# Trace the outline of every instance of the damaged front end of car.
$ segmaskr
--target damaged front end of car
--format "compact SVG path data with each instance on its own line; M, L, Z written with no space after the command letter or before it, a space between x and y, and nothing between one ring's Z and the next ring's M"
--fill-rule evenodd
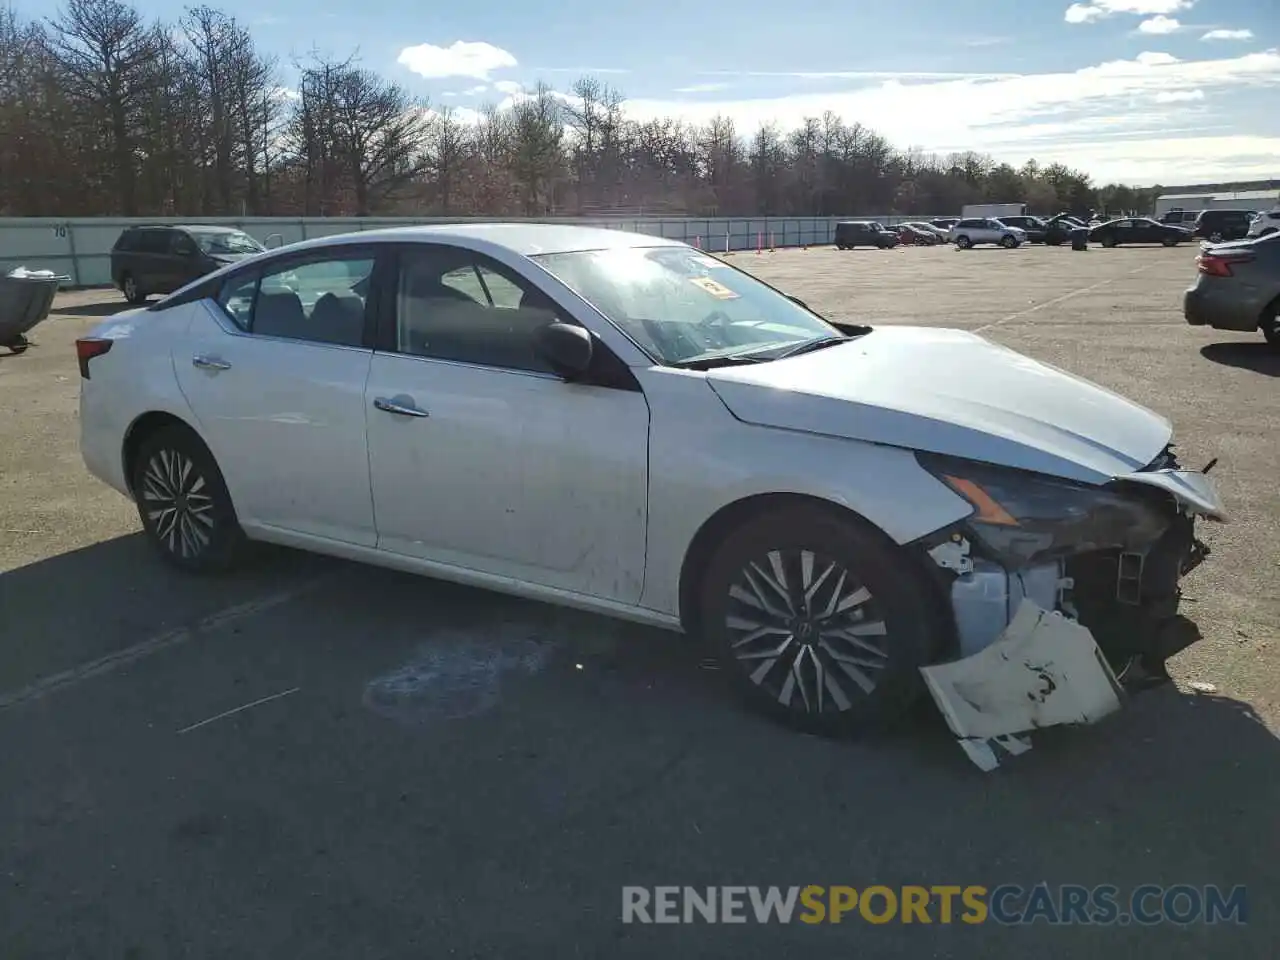
M1183 471L1170 447L1144 469L1098 487L969 460L919 453L920 464L974 507L967 519L920 542L950 602L955 628L957 659L923 668L924 679L952 729L973 760L986 770L998 765L992 741L1015 753L1028 749L1025 732L1052 724L1092 722L1118 708L1121 689L1166 681L1165 661L1197 639L1178 616L1181 580L1207 557L1210 549L1195 535L1197 519L1225 520L1222 504L1206 471Z

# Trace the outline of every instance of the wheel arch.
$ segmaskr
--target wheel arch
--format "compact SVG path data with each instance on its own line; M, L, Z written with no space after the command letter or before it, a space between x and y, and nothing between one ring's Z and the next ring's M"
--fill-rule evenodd
M191 424L179 417L166 411L152 410L137 417L126 430L121 451L121 461L125 482L131 494L136 496L136 492L133 488L133 462L143 443L160 430L171 427L181 428L188 433L208 451L208 446Z
M919 561L919 556L895 541L885 531L861 514L841 504L812 494L771 492L749 495L724 505L703 522L692 538L682 561L678 589L679 619L686 633L695 636L699 630L699 599L703 576L714 553L730 532L754 518L773 511L790 508L808 508L826 514L837 520L854 524L883 541L886 546L899 550L913 562ZM943 604L939 612L948 618L951 611L944 598L931 589L933 602ZM926 564L920 562L923 578L932 588L936 582Z

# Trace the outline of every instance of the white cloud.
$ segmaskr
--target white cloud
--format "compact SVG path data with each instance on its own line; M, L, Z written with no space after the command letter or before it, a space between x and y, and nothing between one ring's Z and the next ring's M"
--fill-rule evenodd
M1154 99L1156 103L1164 104L1202 101L1206 98L1203 90L1199 89L1180 91L1163 91L1156 93Z
M612 75L627 74L631 72L627 69L617 68L593 67L539 67L534 71L539 74L556 73L574 74L580 76Z
M725 89L731 86L727 83L721 82L714 82L710 83L702 83L674 89L674 93L702 93L713 92Z
M1274 49L1227 59L1183 61L1165 52L1146 51L1129 60L1112 61L1070 72L908 82L897 79L760 99L680 98L629 100L625 109L637 119L675 115L693 123L705 123L719 114L733 119L740 133L750 135L761 123L776 122L783 130L792 129L805 117L819 117L827 110L875 130L897 146L916 145L927 151L947 152L974 149L1017 162L1034 155L1045 162L1058 160L1087 169L1100 179L1173 180L1223 172L1228 162L1211 150L1201 158L1186 150L1194 141L1177 138L1176 133L1204 134L1214 118L1195 113L1195 102L1215 90L1280 86L1280 50ZM1256 145L1265 142L1275 151L1280 138L1201 137L1195 143L1230 143L1250 149L1232 178L1273 175L1275 159ZM1145 118L1133 112L1140 103L1160 103L1160 110Z
M1126 14L1152 17L1174 13L1191 7L1196 0L1090 0L1085 3L1072 3L1067 9L1064 16L1066 22L1076 24L1093 22L1119 14Z
M1183 28L1177 18L1170 18L1163 15L1159 15L1141 22L1138 28L1139 33L1159 35L1172 34Z
M1222 40L1251 40L1254 36L1252 30L1246 28L1244 29L1218 29L1210 30L1201 37L1201 40L1207 41Z
M506 50L483 41L457 41L448 47L441 47L426 43L402 49L396 62L425 78L468 77L487 81L492 71L518 66L515 56Z
M488 88L485 84L480 84L462 91L460 95L465 96L477 96L485 92ZM502 83L506 81L495 84L495 86L500 88Z
M513 81L498 81L493 84L495 90L508 96L513 96L523 92L524 88L521 83Z

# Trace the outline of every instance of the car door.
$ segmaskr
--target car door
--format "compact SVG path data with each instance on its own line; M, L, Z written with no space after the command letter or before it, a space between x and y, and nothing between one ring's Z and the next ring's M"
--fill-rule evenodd
M170 237L169 264L166 292L174 291L197 279L206 272L200 250L193 238L182 230L173 230Z
M1132 219L1121 222L1129 225L1126 229L1125 238L1128 242L1143 243L1156 243L1161 242L1165 235L1164 230L1152 221L1145 219Z
M513 267L481 254L448 245L412 244L398 250L394 278L383 293L379 337L366 392L370 467L379 549L525 582L627 603L637 602L642 591L647 517L648 405L628 369L618 363L615 375L573 384L553 375L532 348L533 330L555 317L572 324L576 319ZM617 359L596 339L597 360Z
M133 272L138 287L149 293L159 293L167 290L169 271L169 252L171 240L171 231L163 228L150 228L142 231L137 252L135 256Z
M180 386L198 421L197 426L220 465L242 522L268 530L277 529L368 547L376 544L369 480L364 394L372 353L372 311L363 294L377 265L379 246L344 244L277 258L229 274L216 297L194 303L187 335L174 349L173 359Z

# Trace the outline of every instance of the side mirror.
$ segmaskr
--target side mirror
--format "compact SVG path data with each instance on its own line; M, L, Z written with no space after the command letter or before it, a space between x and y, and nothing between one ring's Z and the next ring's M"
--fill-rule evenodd
M578 326L555 321L536 329L534 336L534 345L536 350L548 363L556 374L570 381L584 374L590 367L593 355L593 342L589 332Z

